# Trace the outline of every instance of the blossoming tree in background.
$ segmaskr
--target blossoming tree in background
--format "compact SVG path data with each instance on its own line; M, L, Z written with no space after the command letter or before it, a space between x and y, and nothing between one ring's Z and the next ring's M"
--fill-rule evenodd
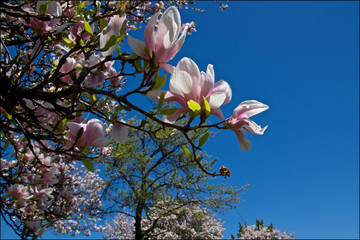
M147 239L223 239L223 232L226 230L222 227L223 223L215 215L211 215L208 211L202 208L197 204L192 204L185 206L176 203L176 201L170 202L159 202L149 209L147 216L143 222L143 229L151 229L147 235ZM107 240L109 238L124 239L134 239L133 228L133 222L123 214L119 214L111 223L107 225L104 236Z
M266 127L262 128L248 118L265 110L268 106L253 100L241 103L230 118L223 117L220 107L230 102L233 93L228 82L215 80L214 68L210 63L205 73L201 72L194 61L186 57L174 66L168 63L181 49L188 34L194 31L194 22L183 24L177 7L192 5L189 1L181 0L170 3L145 1L62 1L9 0L0 1L1 39L0 97L1 159L2 192L1 214L12 227L17 225L6 217L17 216L24 228L13 227L15 231L25 237L36 237L42 234L43 224L47 225L54 218L61 218L61 209L70 207L75 201L70 193L63 195L62 191L71 185L71 177L66 175L74 161L81 161L90 172L94 172L93 161L107 155L115 143L125 143L128 129L146 132L146 122L151 120L160 125L159 129L152 130L153 134L160 130L177 131L186 143L181 147L187 158L184 162L191 161L204 173L210 176L229 176L230 172L225 166L218 172L208 171L199 154L209 135L208 129L233 130L238 138L240 148L246 151L250 150L250 142L243 136L246 131L262 135ZM129 122L124 113L129 112L139 114L145 120L140 122ZM139 29L145 23L144 41L131 37L131 32ZM195 143L191 136L198 128L204 130L202 138ZM156 105L139 104L134 99L155 99ZM214 123L208 123L208 117L212 114L220 119ZM165 84L169 77L169 91L160 90ZM124 52L126 43L132 48L133 53ZM161 76L159 69L164 69L168 73ZM169 102L180 104L170 108ZM180 119L186 119L186 123L180 124Z
M236 233L237 238L232 234L231 237L233 239L294 239L294 233L287 234L284 232L280 232L280 230L274 228L272 223L268 226L266 227L263 221L264 220L260 220L256 219L256 225L253 225L249 226L245 223L244 227L240 222L239 225L239 230L237 234Z

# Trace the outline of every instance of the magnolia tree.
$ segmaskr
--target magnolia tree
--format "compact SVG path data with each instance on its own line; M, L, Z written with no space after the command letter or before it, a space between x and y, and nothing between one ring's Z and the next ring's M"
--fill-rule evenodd
M224 81L215 81L214 68L210 63L205 72L200 71L195 62L186 56L174 66L168 63L181 49L187 35L194 31L195 22L183 24L177 7L186 7L192 3L186 0L174 1L170 3L143 1L64 1L9 0L0 2L1 35L0 40L1 61L0 77L1 81L0 96L1 158L7 165L14 159L20 173L24 165L48 179L49 183L42 184L23 182L16 176L6 179L4 194L14 192L13 198L21 201L12 203L20 212L24 202L37 194L41 196L38 204L42 205L41 211L48 208L49 199L55 199L55 195L50 184L57 184L55 178L57 171L51 164L63 164L68 165L73 161L82 161L89 171L94 171L93 160L107 153L112 143L109 138L118 143L123 143L127 136L127 128L145 131L143 122L136 124L129 123L122 113L132 111L160 124L164 129L177 130L187 142L183 149L184 153L205 173L211 176L229 176L229 171L225 166L218 172L208 172L197 155L206 140L206 132L210 129L232 130L236 135L241 149L247 152L250 148L250 143L244 134L248 132L262 135L266 127L262 128L248 118L269 108L256 100L245 101L236 107L232 115L228 117L223 116L220 106L230 103L232 96L230 85ZM189 137L190 133L199 129L205 129L204 137L201 142L195 142ZM154 99L158 103L154 106L137 105L134 97L146 99ZM131 37L131 31L136 31L145 23L144 41ZM39 227L29 226L29 231L36 236L40 234ZM220 118L216 123L206 123L210 114ZM10 205L2 203L2 216L7 215L7 209ZM48 157L61 159L47 164L42 161ZM38 226L38 218L30 218L31 225ZM169 75L169 90L158 90L165 86ZM180 124L178 119L187 118L186 124ZM124 52L127 43L133 52ZM166 70L167 74L160 76L160 69ZM175 103L177 107L170 107L165 103ZM16 198L16 191L25 194ZM134 87L124 91L129 84Z
M272 222L269 226L265 226L265 225L262 219L260 221L256 219L256 225L254 225L248 226L245 222L245 226L239 223L239 232L236 234L238 239L294 239L294 233L290 233L289 235L286 233L274 228ZM236 239L234 235L233 234L231 235L232 239Z
M146 217L143 222L143 229L151 229L147 236L147 239L223 239L223 232L226 230L222 227L223 223L216 216L211 214L208 210L201 208L199 204L182 205L180 202L168 201L159 202L149 209ZM104 238L109 239L135 239L134 235L133 220L123 214L119 214L112 222L107 224L105 232Z

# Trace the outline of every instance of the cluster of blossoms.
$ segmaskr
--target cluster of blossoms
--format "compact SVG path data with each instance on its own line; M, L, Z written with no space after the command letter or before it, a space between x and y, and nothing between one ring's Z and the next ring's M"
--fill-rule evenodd
M149 97L157 100L161 100L165 102L176 102L182 105L171 114L164 116L163 120L172 123L176 121L180 115L190 112L195 113L195 116L204 110L206 115L214 114L222 120L225 120L220 107L225 104L229 103L232 97L232 91L228 83L223 80L215 83L215 75L213 65L209 64L206 73L199 70L197 64L192 60L186 57L180 60L176 67L167 64L176 54L180 49L184 43L188 25L186 25L180 33L181 21L179 11L174 7L170 7L164 13L155 30L158 14L156 14L151 18L146 26L144 36L145 42L129 37L128 42L130 46L139 56L148 61L152 58L156 58L159 66L171 74L169 85L170 91L161 91L157 90L148 92ZM267 127L263 128L248 118L254 115L267 110L269 106L254 100L249 100L241 103L234 111L232 116L225 121L235 133L238 139L239 147L246 152L250 149L251 145L249 141L244 135L246 131L257 134L262 135Z
M40 236L47 227L53 227L58 231L63 232L68 229L61 228L69 219L83 217L91 209L101 207L100 197L102 181L98 174L90 172L74 163L66 163L63 157L41 151L41 146L34 144L31 149L19 146L17 156L18 160L8 161L1 158L1 168L0 172L2 180L1 182L2 210L6 209L14 224L19 226L23 226L22 233L26 236ZM73 227L72 231L80 229L88 229L88 219L83 219L87 225L80 228L80 223ZM19 145L24 145L22 139L16 139Z

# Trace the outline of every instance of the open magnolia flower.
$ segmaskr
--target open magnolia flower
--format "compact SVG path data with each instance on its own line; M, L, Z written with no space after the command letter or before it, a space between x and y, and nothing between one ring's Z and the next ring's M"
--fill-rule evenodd
M177 109L175 113L169 115L164 117L164 120L168 122L174 122L181 114L189 111L189 104L194 103L199 105L203 105L205 99L210 108L210 114L214 114L223 120L224 118L220 106L229 102L232 97L232 92L230 86L226 81L222 80L215 84L215 76L213 68L213 65L209 64L206 72L200 72L198 67L194 61L185 57L179 61L171 76L169 85L170 91L152 91L148 92L148 96L154 99L159 100L162 93L164 93L164 102L170 102L174 101L179 103L181 107Z
M248 118L252 116L267 110L269 106L255 100L248 100L239 104L237 108L235 108L233 113L231 117L226 121L230 125L237 136L239 145L241 150L245 151L249 151L251 147L251 142L243 135L247 131L255 134L262 135L267 128L267 125L263 128Z
M67 147L71 147L76 142L75 146L81 148L85 148L96 147L100 148L105 147L108 139L104 138L105 133L105 129L104 125L100 120L96 119L91 119L85 124L83 123L69 122L66 124L69 129L68 135L67 136L69 140ZM82 134L78 132L82 129Z
M172 59L177 53L180 49L184 43L187 31L188 26L185 26L181 33L181 35L178 39L181 29L181 21L180 14L176 7L172 6L165 11L160 20L156 30L156 25L158 17L160 12L153 15L147 24L145 28L144 35L145 42L136 39L128 35L128 44L136 54L140 56L144 59L148 61L153 57L152 55L154 52L156 60L161 68L170 73L174 72L173 71L174 67L165 63ZM146 48L148 52L144 49Z

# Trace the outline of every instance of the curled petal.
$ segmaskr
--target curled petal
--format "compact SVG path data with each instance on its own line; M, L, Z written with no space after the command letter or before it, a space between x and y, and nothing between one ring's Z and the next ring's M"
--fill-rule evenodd
M180 14L176 7L172 6L167 9L164 13L160 19L158 26L158 29L156 35L157 40L156 44L156 48L157 50L160 46L164 46L165 48L169 48L176 40L179 34L181 25L181 21Z
M263 135L264 131L266 130L268 126L263 127L265 128L260 128L262 127L258 125L253 121L249 119L245 118L242 119L246 122L247 122L247 125L243 125L244 129L252 133L260 135Z
M237 108L235 108L235 109L232 116L234 118L248 118L252 116L262 112L268 109L270 107L269 106L255 100L248 100L239 104Z

